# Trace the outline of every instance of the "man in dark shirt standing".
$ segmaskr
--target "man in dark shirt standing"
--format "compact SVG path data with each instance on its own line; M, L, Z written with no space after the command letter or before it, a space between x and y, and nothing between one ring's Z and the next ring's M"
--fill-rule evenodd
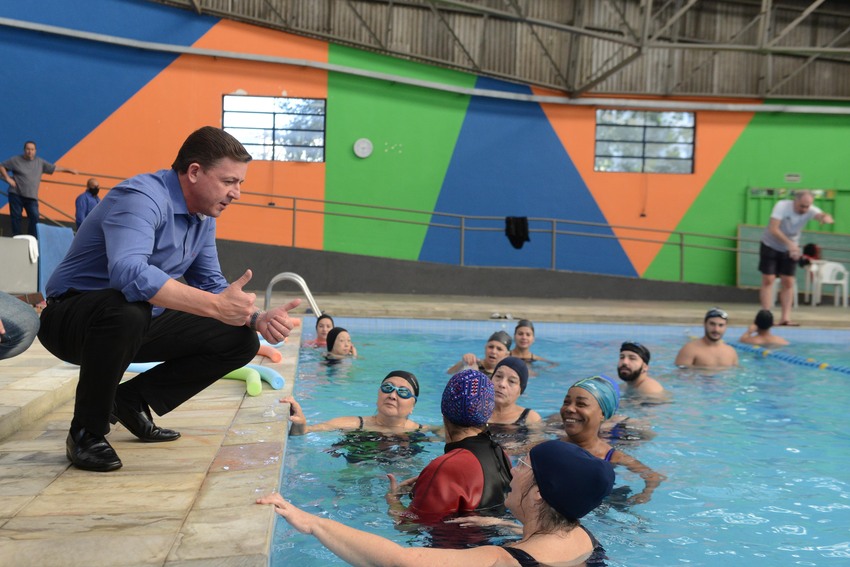
M94 178L90 178L87 182L86 190L77 197L75 201L75 216L76 228L79 229L83 221L93 209L101 200L98 196L100 188L98 180Z
M12 232L14 236L21 234L22 211L25 210L28 218L28 233L33 236L37 236L36 227L39 218L38 197L38 191L42 174L52 174L56 172L65 172L77 175L77 170L61 167L36 156L36 144L32 141L26 141L24 147L24 153L10 158L0 164L0 177L10 185L8 197ZM10 170L14 175L9 175Z

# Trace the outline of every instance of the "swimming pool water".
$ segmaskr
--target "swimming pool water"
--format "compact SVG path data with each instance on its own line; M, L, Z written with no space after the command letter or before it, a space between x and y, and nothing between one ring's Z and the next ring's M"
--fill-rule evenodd
M843 565L850 562L850 453L844 420L850 398L847 374L787 362L741 349L741 368L711 372L677 369L672 362L680 346L702 328L538 323L534 352L559 363L554 369L539 369L519 403L547 416L557 412L568 386L580 378L599 373L615 376L619 344L626 339L645 343L652 351L651 372L671 393L670 403L650 404L624 397L618 413L651 427L636 440L615 441L615 445L667 477L648 503L630 507L615 497L582 521L606 546L609 566L674 565ZM314 349L303 348L294 391L311 423L342 415L372 415L380 381L392 369L413 371L421 382L421 393L412 419L435 425L440 423L439 398L449 375L444 371L466 352L482 353L486 336L502 327L512 333L514 323L501 321L465 322L353 319L336 322L350 330L361 357L328 367ZM338 432L322 432L289 439L281 493L305 509L384 536L404 545L429 544L431 536L416 529L404 531L394 525L383 499L390 471L402 479L414 475L442 451L442 440L425 440L405 447L401 458L368 459L376 440L361 442L359 452L346 450L346 436ZM839 365L850 365L848 331L782 330L793 344L784 350L796 356ZM343 564L311 537L300 535L281 520L277 521L272 566ZM616 488L640 492L642 480L618 466ZM744 329L731 328L726 338L738 338Z

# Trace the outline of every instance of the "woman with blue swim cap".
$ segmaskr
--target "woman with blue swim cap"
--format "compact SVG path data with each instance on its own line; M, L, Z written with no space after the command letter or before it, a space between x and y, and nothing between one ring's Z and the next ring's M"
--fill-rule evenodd
M664 476L654 471L636 459L613 447L599 435L602 424L613 416L618 408L620 396L619 389L615 381L605 376L593 376L578 381L571 386L564 399L560 412L564 430L568 441L581 447L598 458L610 462L614 465L622 465L643 478L645 486L643 491L629 498L630 505L648 502L652 493L660 484L664 480Z
M506 504L522 526L522 539L501 545L485 545L460 549L441 549L430 547L407 547L371 533L350 527L329 518L308 513L287 501L281 494L274 493L258 499L256 503L270 505L295 529L315 537L332 552L350 565L406 565L412 567L442 565L498 565L503 566L585 564L603 564L604 552L595 537L581 524L580 519L590 513L611 493L615 476L610 464L594 457L580 447L551 439L536 446L512 468L512 478Z

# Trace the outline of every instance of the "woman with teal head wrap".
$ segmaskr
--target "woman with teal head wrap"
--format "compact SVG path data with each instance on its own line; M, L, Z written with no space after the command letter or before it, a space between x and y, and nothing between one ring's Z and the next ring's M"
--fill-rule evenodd
M596 457L610 462L614 465L621 465L644 478L645 486L643 491L630 497L628 503L635 504L649 501L652 493L665 477L657 473L633 457L611 446L606 439L599 436L602 424L616 413L620 399L619 388L614 380L603 375L598 375L579 380L572 385L565 396L560 412L567 441L577 445Z
M619 388L611 379L603 375L586 378L578 381L571 387L581 388L586 390L591 393L598 403L606 420L611 418L615 413L619 405L620 395Z

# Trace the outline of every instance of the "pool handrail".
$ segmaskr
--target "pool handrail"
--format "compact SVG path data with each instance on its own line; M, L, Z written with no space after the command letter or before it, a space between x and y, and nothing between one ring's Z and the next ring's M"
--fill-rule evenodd
M299 285L304 293L315 315L318 316L322 314L305 280L298 274L291 272L282 272L274 276L270 281L266 289L264 304L264 310L268 310L270 306L272 290L275 284L281 281L291 281Z

